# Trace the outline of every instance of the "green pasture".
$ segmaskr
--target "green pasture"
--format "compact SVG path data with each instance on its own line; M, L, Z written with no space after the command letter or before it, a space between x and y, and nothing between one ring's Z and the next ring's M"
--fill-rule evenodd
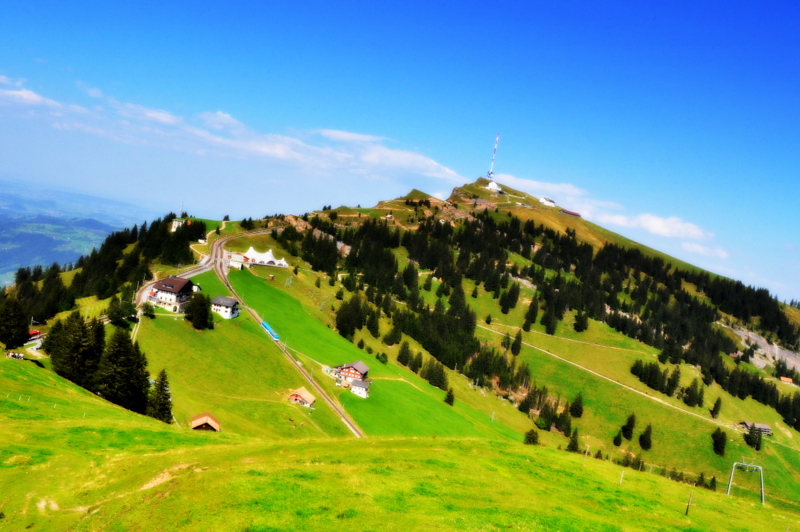
M180 425L185 428L193 416L207 411L219 419L224 431L251 436L290 438L346 436L350 433L324 401L317 401L313 412L287 401L290 392L306 384L302 377L252 318L244 312L237 318L225 320L215 314L215 326L213 330L196 331L184 319L159 315L154 319L143 318L137 338L150 363L150 370L154 375L163 368L168 372L173 400L173 412ZM203 293L211 297L229 294L212 271L192 278L203 287Z
M420 430L441 436L496 436L500 434L518 439L522 436L496 423L491 423L488 416L471 411L469 416L459 415L459 409L473 410L467 404L453 410L443 403L444 393L408 371L392 363L384 365L309 315L300 303L279 288L280 283L271 282L245 271L233 271L228 278L236 290L280 336L290 349L299 353L297 358L315 369L316 380L339 399L356 421L368 434L389 436L416 435ZM321 374L321 365L332 366L362 360L371 368L369 379L374 381L370 398L365 401L333 385L333 380ZM404 379L408 383L395 380Z

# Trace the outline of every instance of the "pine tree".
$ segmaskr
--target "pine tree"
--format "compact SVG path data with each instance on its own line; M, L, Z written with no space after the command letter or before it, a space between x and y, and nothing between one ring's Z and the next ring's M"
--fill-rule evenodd
M525 433L525 437L524 442L525 445L538 445L539 441L539 435L536 430L532 428L532 429Z
M511 346L511 350L512 354L516 356L520 354L522 343L522 336L521 331L518 331L513 342Z
M29 337L28 322L18 301L15 296L8 296L0 307L0 341L5 345L6 349L14 349L23 346Z
M444 402L449 405L452 406L454 402L454 394L452 388L449 388L445 397Z
M408 341L404 341L401 345L398 355L397 359L398 363L399 363L407 367L411 361L412 354L410 348Z
M640 447L644 450L650 450L652 446L652 428L650 424L648 424L644 432L640 435L639 440Z
M622 426L621 431L623 437L628 440L632 439L634 428L635 428L636 418L633 412L628 418L625 425Z
M583 402L582 393L579 393L572 404L570 408L570 414L575 418L581 418L583 413Z
M157 378L152 389L150 391L147 402L146 415L164 422L168 424L172 424L172 406L171 393L169 387L168 377L165 369L162 369Z
M727 434L718 427L711 435L713 443L713 448L715 453L720 456L724 456L727 439Z
M721 407L722 402L721 397L718 397L715 402L710 412L712 418L716 419L720 413Z
M144 414L147 406L147 397L149 389L149 376L146 357L139 349L138 343L132 343L130 336L125 330L117 328L114 332L105 349L98 373L98 393L107 400L135 412Z
M717 481L715 476L712 476L712 478L709 483L708 488L708 489L712 491L716 491L717 487Z
M477 298L478 296L478 288L476 285L471 295L472 298Z
M195 329L200 330L208 328L213 328L213 317L211 311L211 298L198 293L193 294L185 306L184 311L185 319L190 322Z
M578 436L578 430L579 429L575 428L572 433L569 443L567 447L567 451L572 452L577 452L580 450L580 446Z

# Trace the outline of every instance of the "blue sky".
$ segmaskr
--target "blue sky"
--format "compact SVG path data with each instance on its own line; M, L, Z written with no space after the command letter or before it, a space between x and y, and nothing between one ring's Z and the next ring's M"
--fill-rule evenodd
M0 179L113 198L160 211L186 209L197 215L239 217L313 210L325 204L370 205L416 188L446 196L453 187L486 174L496 133L502 134L494 173L499 181L537 195L545 195L610 229L705 268L773 291L782 299L800 299L800 218L797 207L800 196L800 9L794 3L672 2L654 3L503 2L399 3L393 6L353 3L135 2L121 7L107 3L19 2L5 5L0 20Z

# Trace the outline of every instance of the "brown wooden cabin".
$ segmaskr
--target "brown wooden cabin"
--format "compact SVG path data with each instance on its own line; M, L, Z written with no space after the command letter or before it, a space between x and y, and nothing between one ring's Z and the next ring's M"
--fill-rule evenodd
M203 430L219 432L221 428L219 421L210 414L206 412L192 418L190 426L192 430Z

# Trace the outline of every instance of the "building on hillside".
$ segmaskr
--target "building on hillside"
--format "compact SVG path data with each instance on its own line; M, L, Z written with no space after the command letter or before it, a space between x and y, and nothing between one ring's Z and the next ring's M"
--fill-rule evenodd
M237 300L231 297L217 296L212 299L212 311L217 313L225 319L231 319L237 317L239 314L239 308Z
M228 253L228 265L230 269L242 270L244 263L244 257L242 253Z
M217 419L209 413L205 412L191 419L190 426L192 430L200 430L217 432L221 431L221 425Z
M361 361L346 364L333 368L335 376L348 382L358 381L362 381L368 376L369 368Z
M148 296L148 301L171 312L183 312L185 305L194 291L197 291L191 280L170 276L166 278L156 282L153 286Z
M385 217L386 220L388 221L392 221L394 220L394 216L391 214L387 214Z
M554 207L556 206L555 201L551 199L546 197L542 197L541 199L540 197L540 203L546 206L550 207Z
M264 253L256 252L252 246L251 246L249 250L242 254L243 258L243 264L248 267L255 265L259 265L277 267L288 268L289 264L283 259L277 259L273 254L271 249Z
M784 376L783 376L779 378L782 382L790 384L794 384L794 382L792 378Z
M207 242L208 241L204 238L199 238L197 242L197 243L202 244L206 244Z
M290 401L299 405L309 407L314 406L315 398L305 387L301 387L291 393L289 397Z
M492 181L487 185L486 189L492 192L500 192L501 190L500 186L496 183L496 182Z
M768 436L772 436L771 426L765 424L746 422L744 421L739 423L740 426L746 430L749 431L753 425L755 425L755 429L763 435Z
M560 213L563 214L579 218L581 218L581 215L578 213L573 211L565 210L567 209L562 209L561 208Z
M173 218L170 228L170 232L174 232L183 225L186 221L185 219L175 218L174 220Z
M364 398L368 398L369 392L370 383L360 380L353 380L350 386L350 391L354 394L360 397Z

